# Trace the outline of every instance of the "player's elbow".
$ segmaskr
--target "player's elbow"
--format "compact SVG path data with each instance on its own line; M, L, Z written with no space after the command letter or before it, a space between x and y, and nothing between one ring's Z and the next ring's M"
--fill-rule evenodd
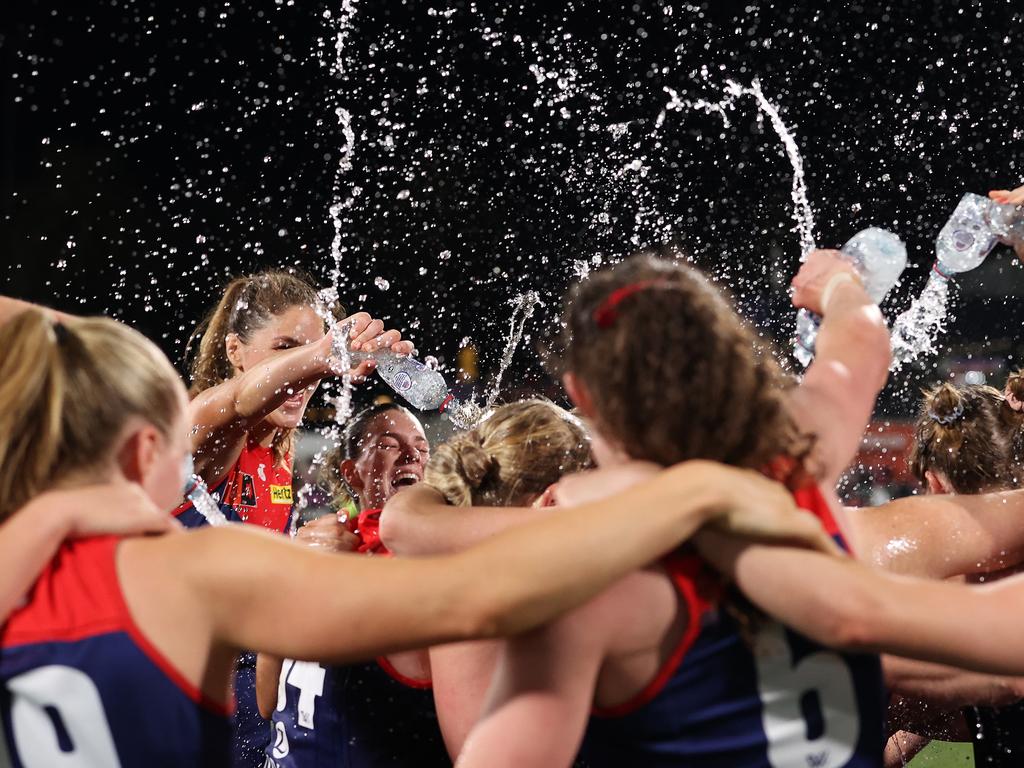
M877 619L879 615L877 602L867 590L855 590L836 600L831 600L819 606L818 613L820 620L814 632L815 639L823 644L840 650L856 652L866 652L876 650L879 645L878 626Z

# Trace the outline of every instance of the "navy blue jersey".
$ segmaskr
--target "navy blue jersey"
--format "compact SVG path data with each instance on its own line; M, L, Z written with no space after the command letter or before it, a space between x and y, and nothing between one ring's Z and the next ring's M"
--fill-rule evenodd
M311 662L283 661L277 707L272 717L273 743L267 750L266 768L437 768L449 768L452 764L443 743L429 685L401 677L383 659L379 662L339 666L326 666Z
M660 768L877 768L882 765L886 700L879 658L875 655L843 653L829 650L775 622L765 622L748 637L719 599L718 578L694 555L676 554L663 563L688 608L689 626L674 653L652 683L633 699L611 710L594 710L576 765L585 768L633 766ZM798 505L817 514L832 534L840 538L825 501L814 487L795 492Z
M226 709L207 700L160 654L135 625L122 596L114 561L118 538L100 538L64 544L35 585L27 603L13 613L0 632L0 765L18 768L119 768L180 768L184 766L223 766L228 759L230 731Z
M283 534L289 527L292 508L292 488L291 457L286 455L284 465L275 462L272 449L253 443L247 443L235 464L222 481L210 493L228 520L261 526ZM237 659L234 686L236 705L232 720L233 731L231 768L262 768L265 750L270 739L270 724L259 715L255 687L255 653L245 652ZM208 524L204 516L195 509L190 502L185 502L172 513L186 527L201 527Z

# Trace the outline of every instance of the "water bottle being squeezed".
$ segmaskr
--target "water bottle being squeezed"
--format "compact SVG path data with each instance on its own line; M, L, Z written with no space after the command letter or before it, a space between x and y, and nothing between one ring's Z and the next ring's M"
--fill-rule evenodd
M863 282L865 290L874 302L880 303L891 288L895 286L907 263L906 247L897 236L883 229L872 227L855 234L841 249L855 267ZM805 368L813 359L816 340L821 320L819 316L802 308L797 315L794 355Z
M204 482L194 471L192 456L188 455L185 460L185 481L182 495L191 502L195 510L201 514L210 526L228 525L229 522L208 490Z
M412 406L419 410L438 410L446 414L452 423L461 428L468 428L474 425L480 416L480 409L471 401L459 401L451 393L442 374L413 357L398 354L386 348L372 352L347 350L348 336L342 329L335 333L333 356L338 361L348 360L349 368L371 358L376 362L375 371L379 377Z
M953 275L973 270L982 264L995 245L999 242L1012 246L1024 244L1024 206L1003 205L976 194L968 193L963 196L950 218L942 229L936 242L936 261L934 269L940 276L948 279Z

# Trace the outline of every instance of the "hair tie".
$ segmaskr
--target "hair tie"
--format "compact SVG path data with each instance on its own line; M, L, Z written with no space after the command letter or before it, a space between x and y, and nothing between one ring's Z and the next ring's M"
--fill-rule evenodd
M53 331L57 345L63 347L67 344L71 337L71 332L61 321L55 321L53 324Z
M937 423L944 426L950 426L962 418L964 414L964 408L963 404L957 404L953 409L951 413L947 415L940 415L930 408L927 413L928 417Z
M615 290L600 303L592 313L593 320L600 329L606 329L614 325L619 316L618 309L619 304L628 297L654 286L666 285L666 281L652 279L628 284Z

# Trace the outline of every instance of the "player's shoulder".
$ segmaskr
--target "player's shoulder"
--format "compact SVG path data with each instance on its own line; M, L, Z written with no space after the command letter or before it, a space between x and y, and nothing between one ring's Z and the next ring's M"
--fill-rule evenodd
M14 611L4 627L3 642L5 646L54 641L69 641L123 628L126 612L118 581L114 559L120 539L116 537L97 537L64 543L39 576L23 605Z

